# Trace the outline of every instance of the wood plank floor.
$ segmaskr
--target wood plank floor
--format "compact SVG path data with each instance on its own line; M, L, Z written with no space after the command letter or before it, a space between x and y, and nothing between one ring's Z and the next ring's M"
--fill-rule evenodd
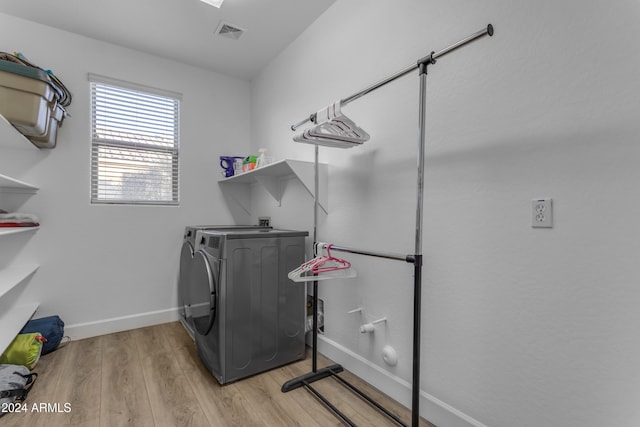
M2 427L112 426L157 427L178 427L293 426L308 427L341 426L341 422L303 387L283 394L280 390L282 383L310 371L310 358L221 387L199 360L194 344L180 323L175 322L72 342L41 358L34 370L39 377L26 402L27 411L7 414L0 419ZM398 425L376 411L333 379L325 379L312 384L324 395L359 426L393 426ZM410 425L410 411L348 372L340 375L361 388ZM319 356L319 367L333 364L330 360ZM431 423L421 420L421 427L433 427Z

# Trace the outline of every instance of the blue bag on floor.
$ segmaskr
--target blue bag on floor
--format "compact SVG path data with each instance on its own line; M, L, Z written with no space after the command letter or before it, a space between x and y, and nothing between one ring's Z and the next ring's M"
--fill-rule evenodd
M33 319L28 322L20 332L21 334L38 332L47 340L43 343L42 352L43 355L55 350L59 345L64 335L64 323L60 317L56 315L46 317L37 319Z

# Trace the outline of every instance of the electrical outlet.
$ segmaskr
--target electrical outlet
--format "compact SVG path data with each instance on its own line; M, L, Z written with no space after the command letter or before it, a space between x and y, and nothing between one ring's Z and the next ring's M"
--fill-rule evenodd
M532 200L532 228L553 228L553 218L552 199L548 198L549 199L536 199Z

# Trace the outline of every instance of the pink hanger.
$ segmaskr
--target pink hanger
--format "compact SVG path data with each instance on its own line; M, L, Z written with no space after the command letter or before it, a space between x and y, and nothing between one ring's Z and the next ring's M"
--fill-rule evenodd
M327 252L327 256L322 260L318 262L312 266L310 271L314 274L323 273L351 268L351 263L343 259L337 258L331 255L330 249L333 244L328 244L326 248ZM335 264L332 265L326 265L331 262Z

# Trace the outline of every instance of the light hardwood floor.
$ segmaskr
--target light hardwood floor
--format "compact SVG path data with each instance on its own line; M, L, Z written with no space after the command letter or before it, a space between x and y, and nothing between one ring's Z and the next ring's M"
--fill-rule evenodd
M72 342L48 355L43 356L34 370L40 375L26 402L27 411L7 414L0 419L2 427L75 426L192 427L281 426L321 427L343 425L319 401L303 388L284 393L279 390L285 381L310 371L310 358L221 387L200 362L193 342L181 325L176 322ZM359 426L397 426L331 378L313 383L315 387ZM410 411L348 372L339 375L360 387L410 425ZM320 366L330 365L332 361L319 357ZM421 427L434 427L422 419ZM44 412L34 411L34 404Z

